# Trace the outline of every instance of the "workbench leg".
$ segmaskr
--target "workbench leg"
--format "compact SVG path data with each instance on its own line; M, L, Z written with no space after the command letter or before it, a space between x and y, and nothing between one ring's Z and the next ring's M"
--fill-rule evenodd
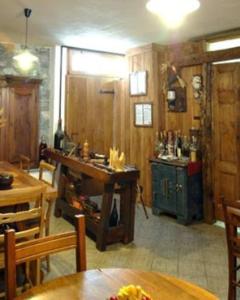
M136 195L136 182L132 182L127 185L124 195L123 194L124 200L124 208L125 206L124 213L124 225L125 229L124 238L124 243L130 243L134 238L134 233L135 215Z
M101 211L101 217L97 233L96 241L96 245L97 249L101 251L105 251L106 249L107 236L108 232L109 224L109 220L111 212L112 202L114 189L114 185L112 184L106 184L104 187L104 191L102 204Z

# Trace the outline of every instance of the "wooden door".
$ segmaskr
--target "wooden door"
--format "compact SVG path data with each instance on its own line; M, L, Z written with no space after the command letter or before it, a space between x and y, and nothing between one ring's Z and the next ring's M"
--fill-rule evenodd
M240 64L225 64L213 65L212 88L212 97L213 105L212 109L213 115L213 145L212 149L213 153L213 177L214 187L213 185L216 219L222 219L222 212L220 202L220 196L222 195L230 201L235 201L239 198L240 190L239 173L240 147L239 148L240 137Z
M89 76L80 76L68 75L66 83L66 91L67 95L66 99L65 126L67 132L74 141L82 145L87 138L90 150L99 153L103 153L109 156L109 148L113 146L113 109L114 87L114 81L112 78L108 78Z
M9 162L15 162L19 161L19 155L23 154L29 157L31 161L36 163L38 159L37 155L38 151L38 117L39 113L38 104L38 89L36 89L34 85L28 84L23 85L15 86L9 88L9 100L10 104L9 109L10 109L9 118L9 136L11 144L9 148Z

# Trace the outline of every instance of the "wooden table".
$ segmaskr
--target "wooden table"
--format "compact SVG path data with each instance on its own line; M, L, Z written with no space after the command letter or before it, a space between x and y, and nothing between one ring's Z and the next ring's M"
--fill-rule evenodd
M36 191L40 191L44 193L46 189L46 185L42 182L33 177L27 173L19 169L13 165L9 163L4 161L0 161L0 173L8 173L13 175L14 179L11 189L4 190L0 190L0 207L16 204L17 204L17 199L21 199L21 195L24 194L29 193ZM15 203L11 203L8 198L10 195L14 202Z
M139 285L155 300L217 300L218 298L205 290L185 281L166 275L155 272L148 272L126 269L100 269L98 270L92 270L58 278L49 282L34 288L21 295L18 299L54 300L59 299L64 299L99 300L106 300L111 296L116 294L120 287L131 284Z
M66 199L65 194L65 187L69 177L69 171L73 171L78 174L82 174L82 182L92 179L102 184L103 198L101 208L100 219L95 219L86 215L86 226L88 231L96 237L96 246L98 250L103 251L106 249L106 245L109 244L121 241L124 243L130 243L134 238L135 205L136 199L136 187L139 176L139 170L132 168L122 172L114 172L86 162L82 161L75 157L67 157L58 151L51 149L47 149L44 154L53 160L61 163L61 173L58 187L59 189L59 193L55 208L55 216L59 216L65 213L68 217L72 217L79 212L71 206L71 204ZM111 211L113 194L114 195L116 183L121 187L120 198L120 218L118 226L113 227L109 227L109 219ZM94 189L94 185L92 185L90 189Z

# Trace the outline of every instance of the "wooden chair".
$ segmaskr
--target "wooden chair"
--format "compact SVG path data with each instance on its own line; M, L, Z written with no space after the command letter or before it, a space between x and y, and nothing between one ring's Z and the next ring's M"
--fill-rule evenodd
M56 167L44 161L41 161L39 167L39 180L43 181L46 185L47 183L47 188L45 194L45 199L47 203L47 207L45 217L45 234L47 237L50 233L50 220L51 212L53 204L57 197L57 190L55 187L54 189L55 181ZM44 179L44 172L46 172L47 171L51 176L51 181ZM46 257L47 263L47 270L49 273L50 269L50 261L49 256Z
M22 154L20 154L19 157L19 166L21 170L26 170L29 174L30 170L30 166L31 162L30 158Z
M84 271L86 270L86 256L85 233L85 217L82 215L78 215L76 218L76 231L45 237L37 239L33 241L29 241L19 244L15 244L15 231L12 229L5 231L5 255L6 277L6 291L8 300L12 300L16 295L16 266L24 262L29 262L33 260L39 259L48 255L74 248L76 249L76 266L77 272Z
M0 217L1 233L3 231L3 227L7 227L14 228L17 230L15 237L16 241L20 242L41 237L43 230L44 215L42 207L42 189L40 188L30 193L24 193L21 195L21 199L14 197L14 195L9 195L7 199L7 203L9 203L9 206L1 207ZM34 283L40 282L40 260L36 264L35 276L34 281L30 280L29 268L26 268L25 276L28 280L26 281ZM5 269L4 256L4 234L2 233L0 236L0 269ZM2 292L0 296L4 296ZM4 202L1 198L2 202Z
M237 265L237 259L240 258L240 236L238 230L240 227L240 201L232 202L230 203L222 198L222 202L225 224L226 232L226 236L228 248L228 257L229 277L228 300L236 300L236 292L237 294L236 288L240 286L240 280L237 280L237 271L240 270L240 265Z

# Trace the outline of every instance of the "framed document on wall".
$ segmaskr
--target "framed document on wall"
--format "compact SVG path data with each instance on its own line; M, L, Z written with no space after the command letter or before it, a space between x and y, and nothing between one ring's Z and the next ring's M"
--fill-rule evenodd
M147 93L147 71L135 71L137 72L130 73L130 77L129 88L130 96L137 96L146 95Z
M144 103L135 103L134 106L134 124L135 126L148 127L152 127L153 124L152 119L152 103L150 102L146 102Z

